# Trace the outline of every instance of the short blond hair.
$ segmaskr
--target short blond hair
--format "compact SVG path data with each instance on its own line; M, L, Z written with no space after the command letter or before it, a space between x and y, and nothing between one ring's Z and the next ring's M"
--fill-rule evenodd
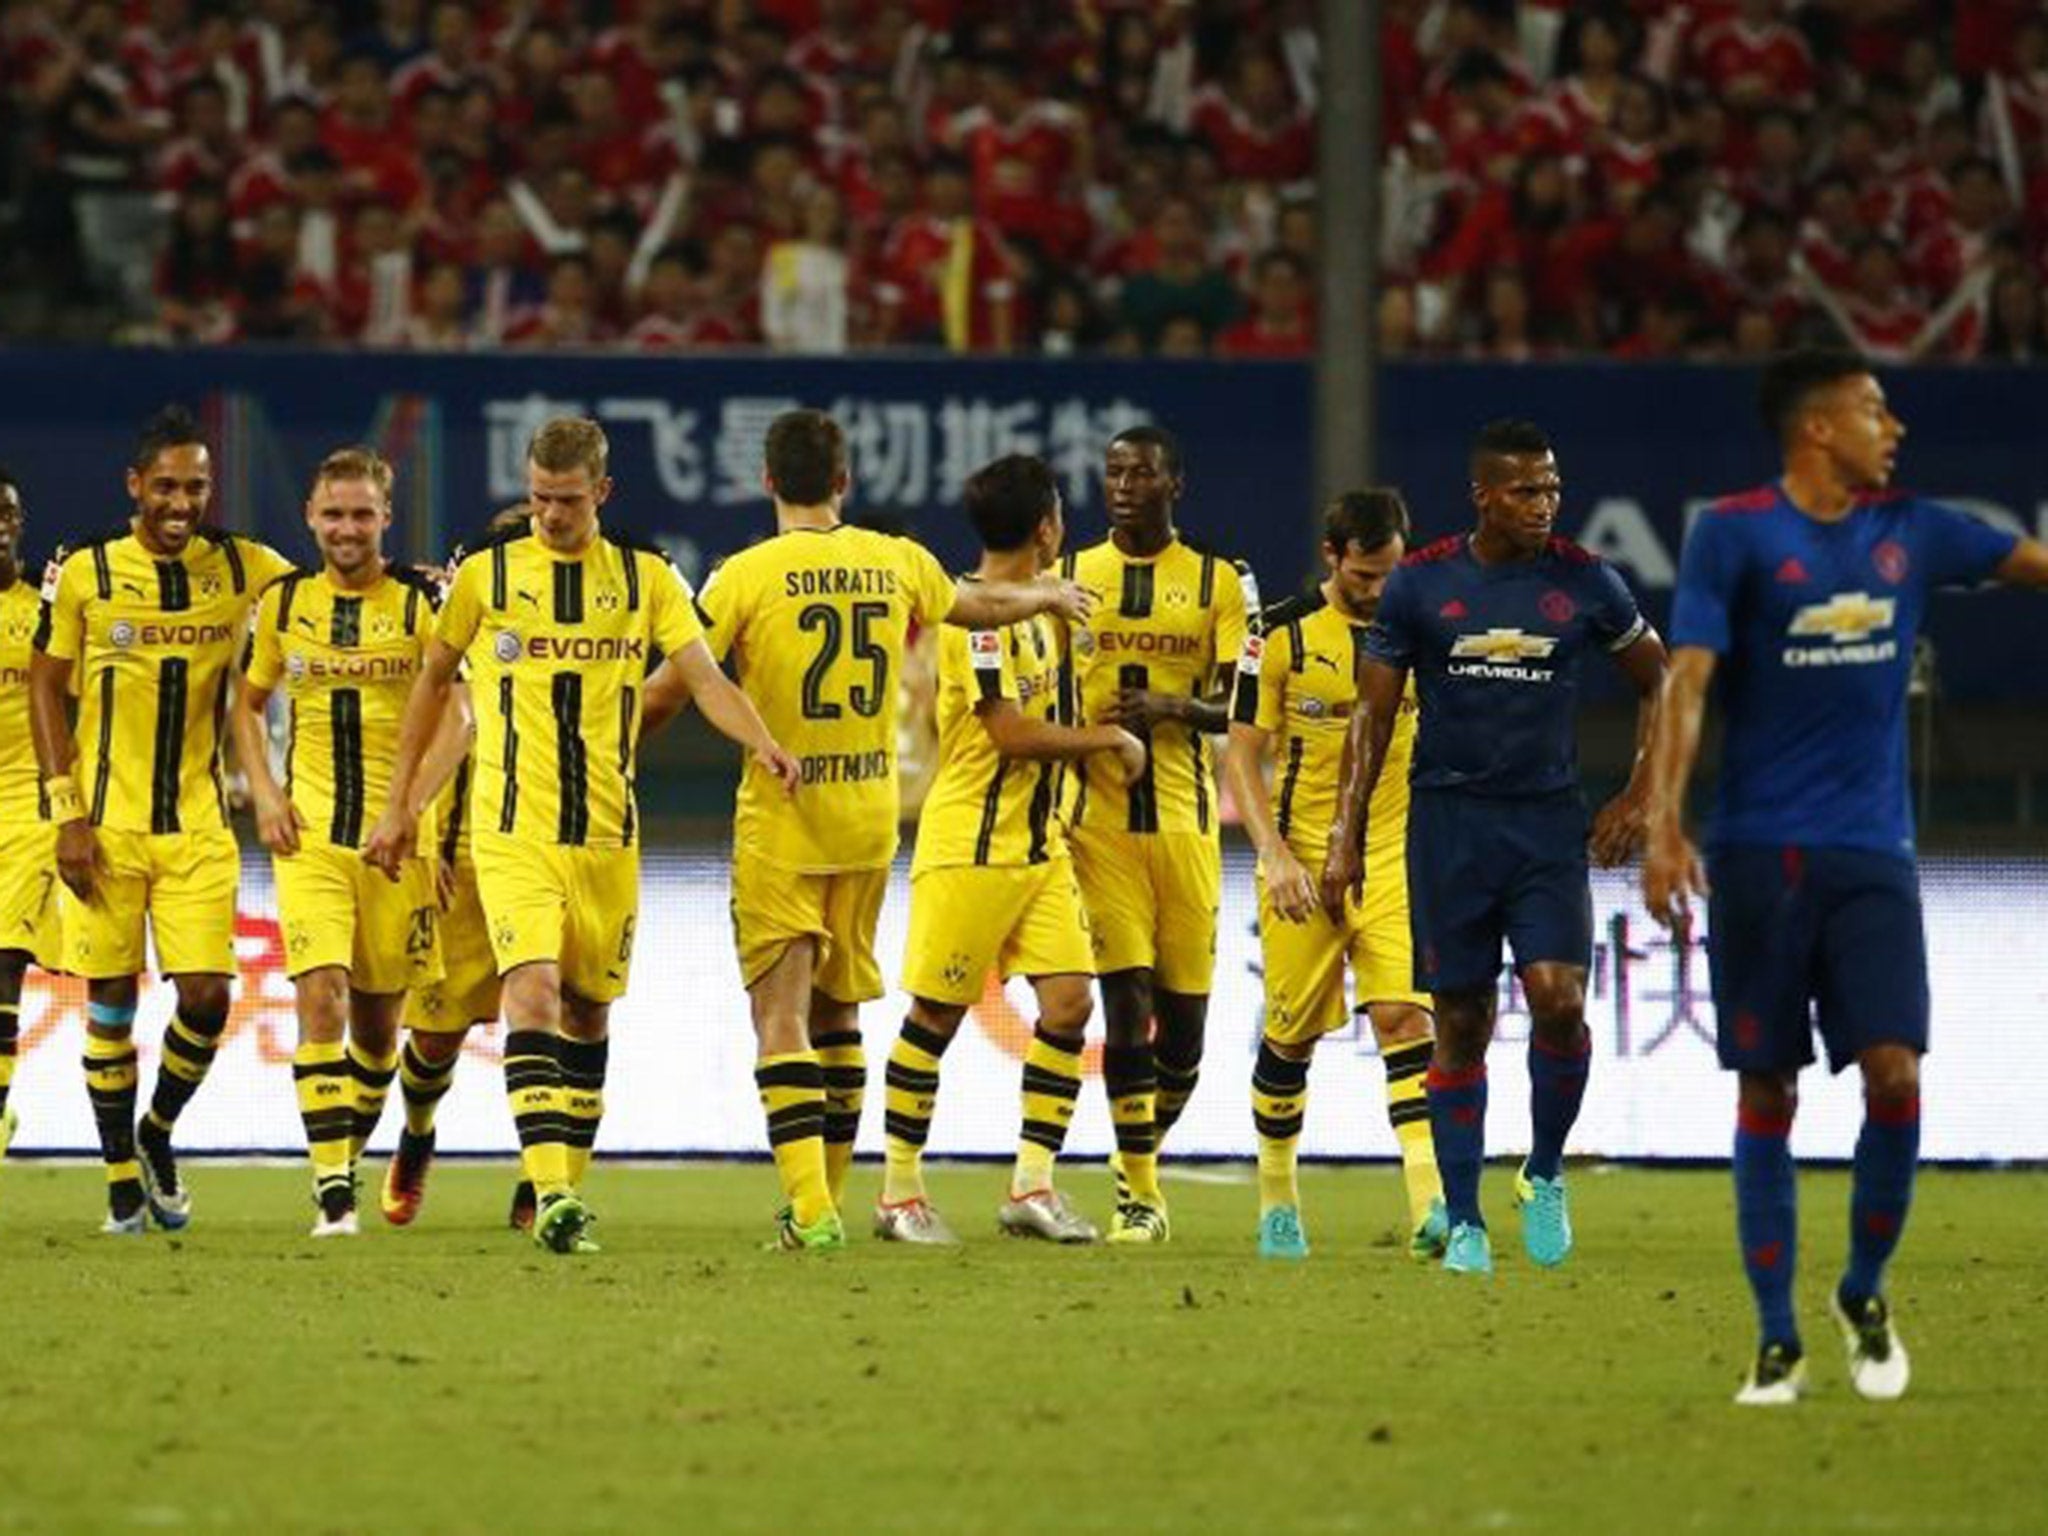
M587 469L593 482L605 478L608 455L608 441L602 427L592 419L563 417L546 421L535 434L528 451L528 460L535 468L554 473L566 473L580 468Z
M314 479L315 490L322 483L331 481L364 480L372 484L383 501L389 503L395 478L392 466L374 450L364 446L353 445L330 452L318 466Z

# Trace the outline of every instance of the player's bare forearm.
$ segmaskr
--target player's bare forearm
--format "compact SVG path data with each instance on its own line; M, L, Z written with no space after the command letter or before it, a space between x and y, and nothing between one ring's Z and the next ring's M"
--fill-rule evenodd
M459 681L451 683L448 705L443 711L437 729L410 786L407 814L416 820L439 794L472 750L475 736L475 716L468 685Z
M1271 733L1252 725L1235 722L1230 725L1224 759L1224 773L1248 836L1262 859L1280 843L1263 770Z
M691 702L691 691L680 666L671 656L647 678L643 692L639 736L644 739L662 729Z
M2048 542L2023 537L1993 574L2002 583L2048 590Z
M257 688L245 681L236 687L229 711L229 735L239 764L248 781L252 796L259 804L270 799L283 799L282 791L270 769L265 711L270 697L270 690Z
M1631 786L1638 789L1645 787L1650 748L1655 732L1670 661L1665 646L1654 630L1646 630L1643 635L1617 656L1617 662L1637 689L1638 705L1635 751L1630 778Z
M1687 790L1696 760L1704 716L1707 690L1716 667L1716 654L1702 647L1681 646L1672 653L1664 677L1659 704L1654 714L1648 760L1646 809L1648 829L1652 838L1681 830Z
M962 578L955 586L955 603L946 616L946 624L973 629L998 629L1044 613L1053 613L1071 622L1085 618L1093 603L1092 597L1075 583L1044 578L1022 582Z
M430 642L403 715L394 760L387 814L397 813L416 820L411 809L417 802L416 783L424 759L437 734L452 695L459 654L439 640Z
M1006 759L1040 761L1075 761L1100 752L1116 751L1128 736L1120 727L1101 725L1075 727L1033 718L1008 700L979 708L978 715L999 755Z
M789 792L794 793L800 781L800 767L775 739L750 698L719 667L707 644L700 638L669 658L681 669L683 679L704 718L722 734L747 750L759 765L780 780Z
M71 663L36 652L30 658L31 733L39 770L44 779L64 777L70 773L76 761L76 746L69 717L67 690Z
M1407 672L1370 659L1360 667L1358 697L1346 733L1341 756L1338 803L1331 834L1333 852L1340 846L1352 850L1362 850L1370 801L1380 777L1406 680Z

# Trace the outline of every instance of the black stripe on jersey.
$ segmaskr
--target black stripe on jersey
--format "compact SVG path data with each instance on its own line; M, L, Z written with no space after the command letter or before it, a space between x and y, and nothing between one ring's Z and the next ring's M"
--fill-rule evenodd
M1189 744L1192 757L1193 777L1198 829L1205 833L1210 830L1210 813L1208 787L1209 767L1205 749L1205 740L1202 732L1189 730ZM1199 701L1202 696L1202 682L1198 677L1191 686L1191 694Z
M584 569L581 563L557 562L553 567L553 605L554 621L558 624L576 624L584 621Z
M360 842L365 811L363 723L361 695L358 689L335 689L330 696L330 716L334 806L329 838L335 845L354 848Z
M509 561L507 544L499 543L491 548L491 607L500 613L507 609L509 601Z
M222 752L225 739L230 686L229 673L224 669L217 680L215 701L211 712L212 738L209 748L209 773L213 783L223 826L228 825L229 809L222 769Z
M110 782L116 675L111 667L101 673L100 712L95 777L91 808L91 822L96 827L103 821Z
M1146 765L1138 778L1131 783L1128 792L1127 829L1135 833L1156 833L1159 829L1155 769L1155 762L1148 750ZM1149 686L1149 669L1141 664L1126 664L1119 668L1118 682L1121 689L1146 690ZM1150 746L1150 731L1141 734ZM1145 567L1126 567L1130 569L1150 569ZM1149 613L1149 591L1147 595Z
M517 772L519 741L516 726L514 684L511 676L507 675L499 679L499 707L504 729L504 746L501 766L504 783L499 832L509 834L515 830L518 788Z
M159 695L155 734L152 785L151 831L159 835L180 832L178 801L189 687L189 661L184 658L167 658L159 664L158 690Z
M417 634L420 604L424 595L418 587L408 589L403 623L405 635L410 636Z
M160 610L167 613L188 610L191 606L191 590L189 574L182 563L174 561L157 561L156 565L159 587Z
M1029 810L1029 839L1028 863L1037 864L1046 862L1048 830L1053 807L1058 797L1059 775L1057 762L1041 762Z
M625 805L622 829L622 841L628 845L632 844L636 829L636 814L633 790L633 761L636 742L636 715L637 691L629 686L621 689L620 701L618 767L625 790Z
M1297 735L1289 740L1287 762L1284 772L1277 816L1277 829L1283 837L1289 833L1292 817L1292 803L1300 773L1306 738Z
M1128 618L1143 618L1152 616L1154 605L1155 579L1156 568L1149 564L1128 564L1123 567L1122 590L1120 596L1119 615Z
M631 549L623 549L622 554L622 571L626 592L626 606L628 612L638 612L641 604L641 587L637 554Z
M279 633L287 632L292 611L298 589L304 578L304 572L292 572L284 578L280 591L276 628Z
M113 593L113 585L110 563L106 548L103 543L95 543L90 547L94 565L97 595L101 601L111 600Z
M1287 625L1290 647L1290 670L1298 675L1305 672L1307 653L1303 628L1299 619L1292 619Z
M999 759L984 795L981 820L977 838L974 863L978 866L986 866L991 855L993 838L1000 809L1001 795L1007 768L1007 760Z
M291 799L293 793L296 744L298 735L297 700L287 695L286 749L284 763L284 793L287 800Z
M1369 632L1368 626L1360 624L1349 625L1352 650L1352 671L1355 679L1359 674L1367 655L1367 639Z
M557 790L559 799L557 841L562 844L579 845L587 841L589 830L587 751L583 736L582 709L583 694L581 673L559 671L552 678L552 702L556 725ZM557 565L557 572L581 567Z
M458 766L454 775L447 825L443 830L441 841L441 857L446 862L453 863L456 859L462 828L468 808L468 797L471 763L466 757Z
M238 596L246 590L247 576L236 538L229 536L221 539L218 544L228 565L233 592Z
M361 641L363 599L359 597L336 597L332 602L329 644L337 648L351 648L359 646Z
M1213 554L1204 553L1201 560L1198 593L1199 606L1206 609L1212 606L1214 599L1217 560Z

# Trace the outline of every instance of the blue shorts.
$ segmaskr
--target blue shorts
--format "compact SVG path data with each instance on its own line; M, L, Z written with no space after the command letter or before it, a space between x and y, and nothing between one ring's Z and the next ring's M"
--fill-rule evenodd
M1815 1061L1812 1037L1816 1023L1827 1048L1830 1069L1839 1072L1871 1045L1895 1044L1926 1051L1930 1008L1924 931L1916 869L1911 860L1882 852L1841 847L1801 848L1751 845L1722 847L1709 854L1709 951L1721 1066L1731 1070L1769 1073L1795 1070Z
M1412 797L1407 833L1415 988L1433 993L1481 990L1496 985L1506 939L1518 970L1541 961L1588 967L1591 959L1592 923L1585 808L1576 790L1531 798L1482 796L1442 790L1417 790Z

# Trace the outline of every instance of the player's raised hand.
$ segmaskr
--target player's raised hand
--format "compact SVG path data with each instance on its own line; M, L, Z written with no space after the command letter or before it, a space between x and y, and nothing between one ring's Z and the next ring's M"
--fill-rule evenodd
M300 847L298 832L307 824L296 807L273 786L267 789L258 789L252 784L251 788L255 821L260 842L270 852L288 857L298 854Z
M1048 610L1070 624L1085 623L1092 613L1095 605L1094 593L1077 582L1069 580L1056 580L1051 583L1056 589L1056 595Z
M788 795L794 796L801 784L801 767L797 760L777 743L770 739L763 746L755 748L750 755L757 764L780 781Z
M1634 857L1643 844L1646 820L1646 809L1642 795L1625 790L1607 803L1595 816L1589 836L1589 853L1593 864L1603 868L1617 867Z
M1129 731L1119 728L1115 745L1112 752L1121 772L1123 783L1127 785L1136 781L1143 773L1148 755L1148 750L1144 742Z
M56 851L59 877L70 891L81 900L90 900L93 896L102 860L95 830L82 816L62 824L58 829Z
M417 852L418 826L416 818L406 815L400 806L390 805L362 847L362 856L367 863L383 872L392 881L397 881L406 861Z
M1269 853L1260 855L1259 864L1267 893L1278 916L1285 921L1298 923L1307 920L1319 905L1320 895L1315 879L1287 846L1282 842Z
M1347 901L1362 897L1364 885L1363 855L1350 835L1338 835L1343 829L1334 827L1319 883L1319 893L1323 908L1333 921L1342 922Z
M1670 830L1652 835L1644 854L1641 879L1646 908L1659 924L1683 936L1689 931L1691 897L1709 895L1709 886L1698 850L1675 824Z

